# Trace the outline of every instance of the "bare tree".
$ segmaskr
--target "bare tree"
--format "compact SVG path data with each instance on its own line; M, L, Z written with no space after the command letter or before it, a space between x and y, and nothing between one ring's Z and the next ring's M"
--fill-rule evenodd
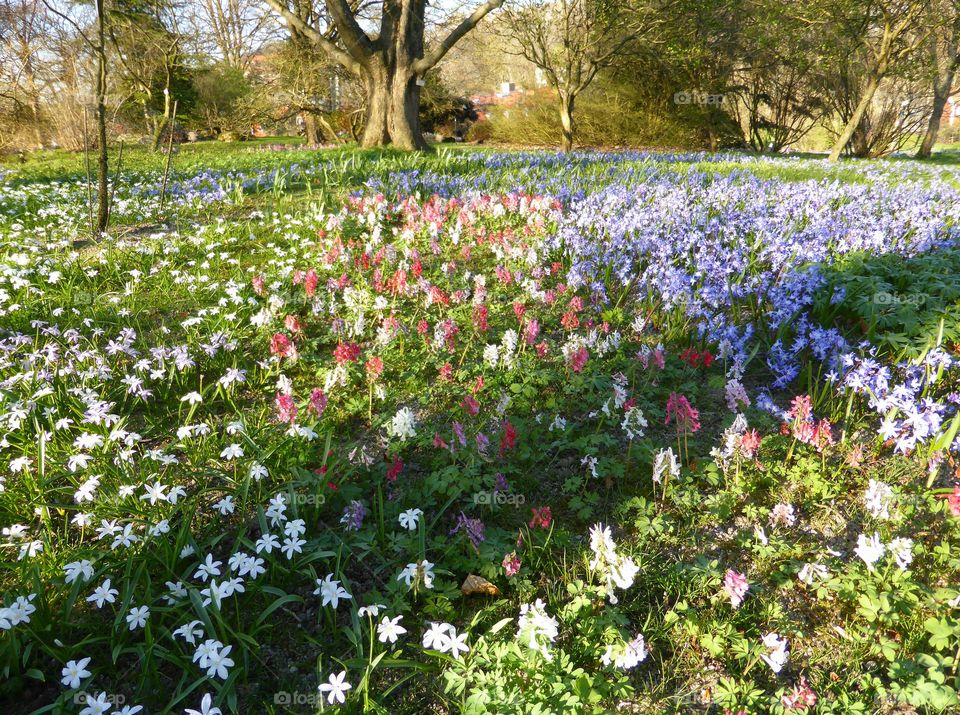
M916 154L916 158L929 158L938 135L943 111L953 91L953 85L957 70L960 66L960 3L956 0L933 0L930 8L928 21L935 26L929 38L930 61L933 96L932 108L921 144Z
M133 2L121 0L113 5L108 32L121 74L139 97L148 131L152 134L152 149L157 152L164 132L171 124L174 104L174 76L182 61L182 46L185 39L179 28L178 16L182 9L171 0L152 0ZM155 94L163 94L162 112L155 113L152 107Z
M77 34L91 51L95 59L94 101L97 126L98 153L97 172L98 194L96 219L92 229L95 234L101 234L105 231L109 221L109 194L106 101L108 74L107 49L107 31L108 13L104 0L94 0L95 21L93 29L88 33L73 17L51 6L49 0L43 0L46 8L72 26Z
M265 44L275 37L277 28L276 18L261 0L199 0L196 4L195 23L199 31L209 38L210 43L205 46L212 52L216 54L229 66L244 71L248 69L252 60Z
M323 13L318 13L312 22L305 21L285 0L265 0L291 28L295 28L363 84L367 100L366 123L360 145L368 147L392 144L406 150L423 149L427 146L419 127L420 84L426 72L438 64L450 49L489 13L503 5L504 0L487 0L459 22L428 52L425 44L427 0L385 0L378 2L349 4L348 0L326 0ZM369 33L360 24L380 29Z
M853 2L858 11L863 11L863 43L867 53L866 78L860 98L839 134L829 156L830 161L837 161L859 127L878 88L885 77L920 48L932 30L920 21L930 0L869 0L864 3L860 0Z
M541 70L557 94L562 135L562 150L571 151L575 138L574 110L578 96L588 87L602 69L611 65L619 53L637 34L636 28L632 29L625 3L614 0L520 0L504 10L504 20L510 37L515 43L517 52Z
M10 107L10 114L18 125L25 121L31 123L33 139L39 148L44 144L43 121L41 112L42 94L47 83L40 56L45 49L49 26L49 16L41 0L0 0L0 96Z

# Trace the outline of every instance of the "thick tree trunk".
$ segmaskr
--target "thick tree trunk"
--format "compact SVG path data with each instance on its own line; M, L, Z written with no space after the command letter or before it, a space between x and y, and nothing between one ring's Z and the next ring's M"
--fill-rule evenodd
M392 142L397 148L405 150L423 150L429 148L423 137L419 121L419 101L420 87L417 83L415 76L399 72L395 74L390 100L390 106L388 112L388 131Z
M387 126L388 109L390 101L390 86L388 70L379 63L373 64L364 78L365 91L367 104L366 113L366 122L360 143L365 148L383 146L389 143L390 138Z
M420 89L415 76L400 68L380 68L375 71L371 71L365 81L367 100L367 114L366 125L360 142L362 147L373 147L391 144L402 150L420 150L429 148L421 133L419 118L419 99Z
M915 155L917 159L930 158L933 147L937 139L942 115L949 98L956 69L956 63L952 63L941 81L934 81L934 99L930 119L920 147Z
M367 101L366 124L360 141L361 147L376 147L392 143L403 150L427 149L419 124L419 102L420 88L417 79L436 65L455 44L489 13L502 6L504 0L487 0L453 27L450 31L429 54L425 54L424 39L427 0L407 0L383 3L379 30L372 37L363 28L357 12L347 2L327 0L326 6L339 39L337 43L278 0L265 0L296 32L319 46L327 55L363 82Z
M308 145L316 145L320 143L318 127L316 116L312 112L304 112L304 126L305 140Z
M859 126L875 94L880 82L879 74L871 73L864 92L853 114L845 125L828 158L831 161L837 161Z
M564 152L568 152L573 149L575 136L574 112L575 96L567 95L568 96L561 95L560 100L560 115L562 139L561 143L561 147Z

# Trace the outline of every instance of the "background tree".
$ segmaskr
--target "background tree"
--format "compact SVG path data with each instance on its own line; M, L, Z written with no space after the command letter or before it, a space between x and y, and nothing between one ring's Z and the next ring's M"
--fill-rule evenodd
M111 21L109 25L109 35L120 78L127 82L141 107L148 132L152 135L151 145L154 152L158 149L164 132L172 123L177 77L186 73L183 61L183 46L185 38L180 30L178 17L183 13L183 6L174 0L114 0L111 10ZM179 111L185 109L180 102Z
M241 71L246 71L259 51L278 37L279 28L274 15L260 0L194 0L191 5L192 13L191 18L200 41L200 49L226 65Z
M47 9L73 27L77 34L91 51L95 59L94 100L97 134L98 159L97 164L97 205L96 218L91 227L92 232L96 235L101 234L105 231L109 222L109 167L107 137L106 99L108 86L107 35L108 11L105 0L94 0L93 5L94 15L91 29L85 30L78 21L68 14L52 7L48 0L43 0Z
M698 143L711 150L734 144L742 144L740 128L731 116L727 96L737 84L737 70L744 65L743 55L745 27L753 11L747 0L715 0L707 4L699 0L673 0L660 8L662 41L659 48L659 71L654 74L670 93L669 101L676 117L694 130L699 139ZM723 97L723 102L688 101L684 104L681 99L691 100L695 98Z
M291 27L295 28L362 83L367 99L366 124L361 142L364 147L392 144L407 150L427 148L419 127L419 102L422 77L441 60L452 47L490 12L503 4L504 0L488 0L460 21L428 52L425 45L427 0L391 0L363 5L350 5L347 0L326 0L324 14L318 14L313 23L308 23L282 0L265 0ZM361 20L368 26L380 27L378 32L369 35L361 26Z
M2 115L8 120L4 123L7 133L27 127L36 148L44 145L44 119L42 112L43 93L50 80L50 75L45 69L41 54L49 51L50 16L41 0L0 0L0 98ZM0 147L4 143L0 136Z
M922 45L933 29L922 22L929 0L851 0L837 4L834 17L827 17L823 27L839 27L843 31L854 27L857 41L863 50L858 69L862 68L863 81L858 100L847 117L828 158L835 162L858 130L881 83L898 65L911 57Z
M561 148L569 152L573 147L575 136L574 114L577 98L593 81L601 70L612 65L621 51L637 34L635 14L627 10L626 4L613 0L518 0L503 11L506 28L517 52L542 71L557 95L562 133Z
M817 70L819 59L817 30L792 16L788 10L792 0L758 0L744 22L738 44L738 60L730 78L730 85L725 94L726 104L740 125L745 143L756 151L778 152L796 143L809 133L824 116L827 110L827 104L820 88L811 79Z
M960 3L956 0L931 0L927 16L927 23L933 27L928 42L930 65L930 82L932 86L932 107L922 141L916 154L917 158L929 158L938 136L942 114L949 99L952 95L955 76L960 63Z

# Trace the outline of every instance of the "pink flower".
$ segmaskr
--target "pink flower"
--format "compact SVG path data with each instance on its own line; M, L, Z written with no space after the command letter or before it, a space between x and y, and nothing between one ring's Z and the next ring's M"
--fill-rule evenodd
M386 473L386 477L388 481L395 481L402 470L404 466L404 464L397 454Z
M524 329L524 338L527 344L533 346L540 332L540 325L538 320L534 318L527 322Z
M511 422L509 420L505 420L503 425L504 429L504 433L501 439L499 450L499 455L502 459L506 451L515 447L517 438L517 433Z
M383 360L377 356L372 357L366 362L365 367L368 379L372 382L374 382L379 378L383 371L384 367Z
M960 486L955 486L952 493L946 497L952 515L956 517L960 517Z
M806 444L813 444L815 437L816 429L813 423L804 421L794 423L793 430L793 436L799 441Z
M480 405L478 401L470 395L466 395L461 402L461 405L470 415L475 416L479 413L479 409Z
M809 395L801 395L795 397L791 403L791 408L788 414L791 418L800 421L806 421L812 417L812 401Z
M342 365L348 362L356 362L360 355L360 347L355 343L344 343L340 342L334 350L334 357L338 365Z
M309 405L307 409L308 414L315 414L317 418L321 417L327 405L327 397L322 390L318 388L314 388L311 392L309 400Z
M262 275L257 275L252 278L251 281L252 286L255 293L262 296L264 294L265 280Z
M304 283L306 295L311 298L315 295L317 286L319 281L319 277L316 271L312 268L305 273Z
M739 446L743 455L748 459L752 459L755 455L761 443L762 439L757 431L754 429L746 432L739 438Z
M813 443L816 447L818 452L822 453L827 446L831 446L835 443L832 433L832 427L829 421L824 418L819 421L814 432L813 439Z
M298 333L302 331L302 326L300 322L298 317L293 315L287 315L285 318L284 324L287 330L294 333Z
M569 365L572 370L577 373L581 372L587 361L589 356L588 350L585 346L581 346L578 350L571 355L569 359Z
M799 683L793 688L792 692L783 695L781 701L784 708L788 710L805 710L815 706L817 702L817 695L809 685L805 677L801 677Z
M515 575L520 571L521 563L515 551L504 556L502 563L506 576L511 577Z
M653 358L655 367L660 370L664 369L665 365L665 358L664 351L658 347L653 353Z
M271 353L286 358L295 358L297 355L296 347L288 337L282 333L275 333L271 340Z
M282 422L292 424L295 420L297 412L297 407L291 395L281 393L277 393L275 400L275 407L277 411L278 419Z
M551 507L547 506L542 507L534 507L531 509L532 517L529 523L529 527L532 528L539 526L545 529L549 529L552 519Z
M667 400L665 424L669 424L672 417L676 425L678 430L682 429L691 433L695 433L700 429L699 414L697 410L691 405L686 397L675 393L671 393Z
M735 609L741 605L749 588L745 575L731 569L728 569L725 575L723 583L725 589L731 601L731 606Z

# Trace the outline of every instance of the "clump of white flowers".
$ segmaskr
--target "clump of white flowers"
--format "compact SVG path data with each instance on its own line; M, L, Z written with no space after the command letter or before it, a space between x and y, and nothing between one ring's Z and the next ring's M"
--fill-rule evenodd
M858 538L857 546L854 551L864 562L870 571L874 571L874 564L882 558L886 550L876 531L872 537L868 537L862 533Z
M643 635L639 633L632 641L615 645L609 645L601 659L603 665L608 666L612 663L614 667L623 670L629 670L635 667L647 657L648 653Z
M789 660L789 644L787 640L776 633L771 632L764 636L762 640L763 645L767 648L767 653L761 655L761 657L768 665L775 674L780 672Z
M403 441L416 436L416 423L413 411L407 407L402 407L397 412L392 419L388 429L388 434Z
M680 467L679 462L671 447L659 451L656 455L654 461L652 478L654 483L658 484L662 483L665 475L669 478L678 478L680 475Z
M890 509L895 503L895 494L890 486L877 480L871 479L868 484L868 487L864 494L864 503L867 510L874 518L881 519L891 519Z
M548 660L552 660L552 656L549 651L549 647L554 641L558 634L558 623L556 619L548 615L542 599L537 599L534 604L522 604L518 621L518 627L517 638L526 644L529 649L540 653Z
M644 436L644 429L649 425L642 411L639 407L634 407L625 413L621 426L630 440Z
M617 553L617 549L611 535L609 527L597 524L590 530L590 547L594 555L589 564L590 569L598 572L606 581L606 591L611 603L617 604L618 600L615 594L615 587L626 589L632 585L639 568L634 561Z

